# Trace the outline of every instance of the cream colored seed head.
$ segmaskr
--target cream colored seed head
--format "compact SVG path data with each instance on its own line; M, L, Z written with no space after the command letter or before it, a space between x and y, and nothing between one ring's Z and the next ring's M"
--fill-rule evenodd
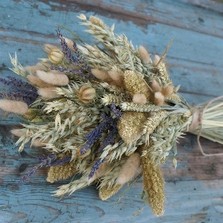
M57 71L53 71L47 72L39 70L37 70L36 74L40 79L46 83L57 86L64 86L68 84L69 82L69 78L63 73L61 73Z
M157 65L159 64L161 59L159 55L155 55L154 58L154 64Z
M37 70L45 70L46 68L46 63L39 63L41 62L37 63L36 65L32 66L26 66L25 69L28 73L35 75Z
M74 43L71 39L64 37L64 39L69 49L74 50Z
M165 101L164 95L160 92L155 92L154 95L154 104L157 105L163 105Z
M84 103L88 103L92 101L96 96L96 90L88 84L84 85L79 89L79 100L83 102Z
M113 70L108 71L108 74L109 76L117 86L123 86L123 74L122 72L115 69L111 69Z
M55 98L59 96L56 91L56 87L50 87L48 88L39 88L38 90L38 94L44 98L45 99L51 99Z
M106 81L111 81L111 79L106 71L101 70L97 69L91 69L92 74L97 78L100 80L104 81L108 82Z
M145 47L141 46L140 45L138 51L140 59L142 60L144 64L147 64L152 62L151 58L148 51L147 51Z
M48 57L51 63L52 62L53 64L57 64L61 63L64 58L64 56L63 52L59 49L53 49L48 55Z
M33 147L44 147L46 144L46 142L43 142L43 141L39 139L34 139L36 140L32 140L31 145Z
M121 169L118 177L116 181L117 184L123 185L128 182L134 179L139 173L140 160L140 156L139 153L134 153L130 155L127 160L123 165Z
M174 93L174 89L173 85L167 85L167 86L163 88L161 92L162 92L162 93L165 97L169 97Z
M0 99L0 109L1 109L5 111L14 113L22 115L26 113L28 110L28 106L25 102L21 101L12 100L6 99Z
M154 79L153 79L150 85L153 91L156 92L160 92L162 88L161 87L158 82Z
M33 85L37 87L41 87L43 88L53 86L43 81L38 77L34 75L27 75L27 78L29 82Z
M24 129L12 129L10 132L14 135L18 137L19 137L23 136L25 132Z
M133 97L132 101L137 104L142 104L142 105L147 103L147 99L145 95L143 94L134 94Z

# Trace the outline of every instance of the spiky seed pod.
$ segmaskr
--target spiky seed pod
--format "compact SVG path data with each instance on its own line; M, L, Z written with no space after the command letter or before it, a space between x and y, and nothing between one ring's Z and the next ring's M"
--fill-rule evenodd
M63 52L59 49L53 49L48 55L48 57L51 63L56 64L58 64L62 62L64 58L64 56Z
M84 103L88 103L92 101L96 96L96 91L90 84L86 84L82 86L79 90L78 94L79 100L83 102Z
M131 154L123 165L121 169L118 177L116 181L117 184L123 185L128 182L132 180L140 173L139 169L140 165L140 157L139 153L134 153L132 154Z
M37 87L41 87L43 88L53 86L43 81L38 77L33 75L27 75L27 78L29 82L33 85Z
M121 185L115 184L117 185L114 185L110 187L106 186L99 188L99 198L104 201L108 199L117 193L122 187L122 185Z
M159 105L159 106L164 104L165 100L165 99L164 95L160 92L155 92L154 95L154 103L155 105Z
M45 99L51 99L55 98L59 96L56 91L57 88L55 87L51 87L47 88L39 88L38 90L38 94L44 98Z
M143 156L141 159L143 174L143 180L144 190L146 193L148 197L148 201L155 215L159 216L163 215L164 211L165 196L164 189L164 181L162 173L159 167L153 163L149 157Z
M147 99L150 97L150 91L149 87L141 75L129 70L128 70L124 72L124 84L127 91L133 96L133 95L138 93L143 94L145 95Z
M119 134L123 140L126 144L131 144L135 142L141 137L143 125L146 120L146 114L138 112L124 112L120 119L119 120L117 125Z
M158 82L154 79L153 79L150 85L153 91L156 92L160 92L162 89Z
M100 80L108 82L108 81L112 81L112 80L109 76L107 72L102 70L96 69L91 69L91 72L94 76Z
M164 96L165 97L169 97L174 93L174 89L173 85L168 85L164 87L163 87L161 91L161 92Z
M26 113L28 110L28 106L25 102L21 101L12 100L6 99L0 99L0 109L1 109L5 111L14 113L22 115Z
M134 94L132 100L134 103L138 104L142 104L143 105L147 103L147 99L145 95L143 94Z
M76 172L75 160L66 164L57 166L52 166L49 168L46 181L52 183L62 180L65 180L73 176Z
M138 51L140 59L142 60L144 64L148 64L153 62L152 61L148 51L147 51L145 47L141 46L139 46Z
M46 71L37 70L36 74L40 79L46 83L56 86L64 86L68 84L69 82L69 78L63 73L55 71L45 72Z

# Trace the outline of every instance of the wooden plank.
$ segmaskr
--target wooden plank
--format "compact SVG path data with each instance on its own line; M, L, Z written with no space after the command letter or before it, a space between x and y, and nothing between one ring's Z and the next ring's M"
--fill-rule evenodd
M221 71L223 66L221 55L223 51L222 39L211 36L200 34L192 31L171 27L161 24L153 24L146 27L140 27L131 23L131 31L130 33L126 22L116 19L109 19L101 17L110 24L117 23L117 32L123 32L127 34L132 41L137 45L142 44L149 48L152 53L162 53L171 39L175 40L168 54L168 62L170 65L172 75L175 84L181 84L181 88L182 92L195 94L197 97L190 97L194 103L198 103L204 97L203 101L215 96L222 94L222 89L218 87L222 85ZM21 4L17 4L14 8L12 3L4 15L10 17L16 13L16 9L20 10L30 18L30 24L23 20L15 26L13 22L9 19L4 23L0 37L3 41L1 55L3 67L9 66L8 53L8 48L12 54L14 50L19 50L18 53L20 59L23 64L31 64L35 62L37 58L43 56L40 48L45 39L49 43L54 41L54 28L58 23L56 18L59 14L61 19L60 23L67 27L71 27L78 22L76 16L80 13L67 12L66 14L62 11L53 11L48 15L46 10L52 10L48 5L40 4L37 9L32 11L28 10L32 5L27 3L25 7ZM81 31L80 27L75 27L76 33L81 33L86 37ZM206 82L210 86L207 92ZM207 53L213 55L208 58ZM9 5L3 5L3 8ZM37 28L41 26L41 30ZM90 38L87 35L87 40ZM202 80L207 79L207 82ZM139 35L141 38L137 39ZM29 27L26 29L23 27ZM32 56L26 56L30 54Z
M43 183L37 184L32 187L28 185L24 186L19 186L14 183L3 186L0 192L1 199L0 204L0 222L9 223L39 222L44 223L59 223L63 222L70 223L74 222L87 223L95 222L112 223L136 223L151 222L155 223L166 222L177 223L220 222L223 216L223 188L223 180L216 180L214 181L181 181L166 184L166 210L165 215L159 218L152 216L151 211L141 199L141 183L135 183L129 187L123 189L116 196L105 202L98 200L98 196L95 188L91 187L77 192L69 198L60 200L51 196L50 192L55 190L55 185L51 186Z
M170 40L174 40L167 58L171 75L175 84L181 84L181 92L188 101L196 104L222 94L223 78L222 74L223 62L222 58L223 46L222 17L220 6L216 8L208 6L210 1L195 1L185 0L173 1L169 0L157 1L148 0L120 1L97 0L91 1L70 0L64 1L54 0L30 1L26 0L20 1L15 0L11 1L0 1L1 18L0 31L1 50L0 55L0 75L11 75L6 67L10 66L8 54L17 51L21 62L26 65L35 63L37 58L44 56L41 47L44 42L55 43L55 30L57 26L62 24L66 27L70 27L82 36L86 41L90 41L90 36L86 35L78 25L78 20L76 16L80 13L97 14L109 24L116 23L117 33L125 33L132 41L136 45L142 44L150 49L151 53L162 53ZM27 153L19 154L15 145L15 141L9 133L10 127L0 126L0 148L1 152L0 161L0 222L48 222L105 222L109 223L120 222L168 222L175 223L220 222L223 216L223 178L222 157L214 158L208 158L201 156L194 136L188 136L179 143L178 167L175 171L170 161L163 168L166 180L167 206L165 215L161 218L155 218L141 199L141 181L134 183L132 187L126 187L116 196L107 202L103 202L98 199L97 193L94 187L78 192L71 197L61 200L50 196L50 192L56 189L60 184L49 185L45 181L45 171L40 171L26 184L19 183L20 177L28 171L37 161L34 157L38 155L38 150L32 150L27 149ZM223 147L205 140L202 144L207 152L221 152ZM8 117L1 113L0 124L14 123L15 119Z

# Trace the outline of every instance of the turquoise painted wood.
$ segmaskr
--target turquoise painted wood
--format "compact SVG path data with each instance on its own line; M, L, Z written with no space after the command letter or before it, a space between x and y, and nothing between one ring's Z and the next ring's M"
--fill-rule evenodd
M181 84L181 94L193 105L223 94L222 88L223 84L223 5L221 1L199 0L164 0L160 1L146 0L123 1L113 0L65 0L43 0L39 1L29 0L0 0L0 75L12 75L8 68L10 64L8 54L16 51L22 64L29 65L36 63L37 58L43 57L42 47L44 43L56 43L55 30L60 25L70 28L78 33L85 41L91 41L90 37L79 26L76 16L81 13L98 15L110 25L115 23L117 32L126 34L136 46L141 44L149 48L151 53L162 53L169 42L174 40L167 58L172 79L176 85ZM42 223L96 223L100 222L107 223L142 223L146 222L163 223L220 223L223 218L223 157L211 158L202 157L197 148L196 139L193 135L188 135L179 143L178 167L176 171L169 162L163 167L166 181L166 211L164 216L160 218L154 217L149 209L141 199L141 189L142 185L140 180L125 188L113 198L105 202L98 200L97 190L93 187L77 192L73 196L59 200L51 196L50 192L54 191L60 184L49 184L45 182L45 171L38 172L29 182L22 184L19 179L36 162L35 157L39 151L27 148L26 153L19 154L15 145L15 139L10 135L9 131L13 124L18 124L18 119L12 116L8 116L0 110L0 223L27 223L31 222ZM208 152L222 152L222 147L203 139L203 144ZM4 88L0 86L0 92Z

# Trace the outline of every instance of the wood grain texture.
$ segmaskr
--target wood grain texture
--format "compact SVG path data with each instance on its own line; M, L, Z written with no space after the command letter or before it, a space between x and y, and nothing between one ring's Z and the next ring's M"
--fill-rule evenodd
M44 43L57 43L54 30L60 25L70 28L79 34L86 41L92 41L78 24L77 14L84 13L88 15L97 14L110 25L115 23L117 32L126 34L135 45L143 45L149 48L151 53L162 53L169 42L173 39L173 43L168 53L167 59L172 79L176 85L181 84L181 93L192 105L223 94L223 62L222 58L223 50L223 16L222 3L208 0L201 1L181 0L176 1L170 0L157 1L149 0L120 1L116 0L87 0L83 1L79 0L43 0L39 1L29 0L14 0L10 1L0 1L0 41L1 45L0 56L0 75L13 75L6 68L10 66L8 53L12 54L16 51L21 63L25 65L33 64L44 55L41 48ZM0 111L0 215L0 223L50 222L67 223L79 222L88 223L92 222L119 223L123 222L186 223L219 223L223 217L223 157L213 158L202 157L198 149L195 136L189 135L182 139L178 147L178 169L174 169L171 163L167 163L163 168L166 181L166 189L167 199L165 216L156 219L141 199L141 181L136 182L130 187L125 187L117 196L106 202L99 201L96 189L92 187L75 193L72 197L59 200L51 196L50 192L56 189L59 184L51 185L45 182L44 171L39 172L29 182L22 184L19 178L25 173L37 162L35 158L40 151L27 149L25 153L19 154L15 145L15 140L9 133L12 124L18 123L18 119L12 115L8 116L4 112ZM223 147L203 139L202 144L207 152L221 152ZM4 90L0 84L0 91Z

